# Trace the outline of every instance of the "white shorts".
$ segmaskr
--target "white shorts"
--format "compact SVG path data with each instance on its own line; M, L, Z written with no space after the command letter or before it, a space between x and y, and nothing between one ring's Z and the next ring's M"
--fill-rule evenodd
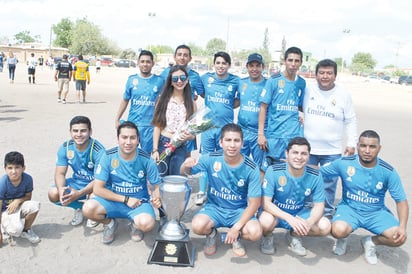
M19 237L24 229L25 221L25 217L28 215L39 211L40 207L40 202L29 200L31 201L26 201L19 207L17 211L11 214L8 214L7 211L2 212L1 224L1 228L2 232L15 237Z

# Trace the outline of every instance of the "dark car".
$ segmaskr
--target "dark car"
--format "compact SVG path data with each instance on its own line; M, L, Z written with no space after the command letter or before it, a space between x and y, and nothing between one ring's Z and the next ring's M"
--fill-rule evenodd
M136 67L136 63L134 61L125 59L121 59L117 61L113 64L117 67L123 67L127 68L132 67Z
M404 85L412 85L412 75L408 75L410 76L400 76L398 82L399 84Z

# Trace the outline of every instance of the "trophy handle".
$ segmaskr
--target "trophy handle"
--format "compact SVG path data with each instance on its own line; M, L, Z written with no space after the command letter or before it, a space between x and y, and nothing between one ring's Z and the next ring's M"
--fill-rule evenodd
M158 171L160 175L161 176L165 175L168 169L168 164L163 160L162 160L157 163L157 165Z

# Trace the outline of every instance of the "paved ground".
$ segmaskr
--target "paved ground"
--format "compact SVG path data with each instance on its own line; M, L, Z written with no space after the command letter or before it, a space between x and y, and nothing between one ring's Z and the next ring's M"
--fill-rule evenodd
M101 225L94 229L89 229L83 226L74 228L69 225L72 215L72 210L57 207L47 201L47 191L53 183L55 156L58 146L65 140L69 138L68 123L73 116L81 114L89 116L93 124L93 135L107 147L116 146L114 120L126 78L135 71L128 69L103 68L98 76L92 70L92 77L87 104L75 104L74 87L73 82L68 102L65 106L56 102L56 84L53 80L53 71L46 69L37 71L37 85L28 85L25 65L19 63L15 83L11 85L7 78L7 71L0 73L0 151L2 162L5 153L12 150L19 150L25 155L27 170L35 179L34 199L41 201L42 207L34 228L43 241L34 247L24 240L18 239L15 247L4 245L0 250L0 273L157 273L162 271L168 273L267 273L271 272L294 273L412 273L410 259L411 241L401 248L378 247L378 265L370 266L363 260L360 238L368 232L362 230L356 231L349 239L348 255L337 257L331 253L333 242L332 237L320 238L304 238L304 244L309 251L307 256L303 258L296 257L287 249L284 231L275 231L276 254L272 256L261 255L257 243L246 242L248 254L246 258L234 258L229 246L219 245L217 254L210 258L204 256L202 249L203 238L191 234L193 245L197 248L194 268L181 268L146 264L147 260L157 232L148 233L142 243L135 243L130 240L126 222L121 222L114 242L108 246L101 244ZM375 129L380 133L383 145L381 156L396 167L402 177L407 193L411 198L412 188L412 173L410 156L412 152L410 141L412 134L412 87L375 83L366 83L359 79L348 76L339 79L352 93L359 119L359 132L365 129ZM190 219L198 209L191 201L182 222L190 228ZM193 192L197 191L197 184L192 180ZM389 208L394 208L393 202L388 201ZM412 235L411 224L407 232Z

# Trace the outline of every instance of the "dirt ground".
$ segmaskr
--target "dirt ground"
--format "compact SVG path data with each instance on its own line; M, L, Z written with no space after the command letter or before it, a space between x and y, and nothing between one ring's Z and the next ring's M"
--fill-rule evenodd
M375 267L364 262L360 238L369 233L362 230L355 231L349 239L348 251L346 255L338 257L331 252L333 241L332 237L318 238L306 237L303 244L308 250L308 255L302 258L294 255L288 250L284 230L275 230L276 255L268 256L260 253L258 243L246 242L248 255L244 258L234 258L230 247L220 244L215 255L207 259L202 251L203 238L191 233L192 242L196 250L194 267L172 267L146 264L158 229L147 234L141 243L131 242L126 221L121 221L112 245L102 245L101 240L102 225L90 230L84 226L72 227L69 223L73 215L72 210L55 206L48 201L47 192L52 184L57 148L65 140L69 139L68 122L75 115L85 115L91 118L94 136L108 148L116 145L114 119L127 77L131 74L136 73L136 69L104 68L96 75L93 66L86 104L76 104L73 82L70 87L70 93L67 105L57 104L57 84L53 80L54 71L37 69L36 85L29 85L25 65L18 63L14 85L9 83L7 70L0 74L0 153L2 161L6 152L16 149L25 155L27 172L34 177L35 187L33 199L41 201L42 207L40 213L33 227L42 240L38 245L32 245L24 239L17 239L17 246L13 247L6 244L0 248L0 273L157 273L161 272L170 273L331 273L412 273L410 260L411 240L401 248L377 247L378 263ZM378 83L367 83L356 77L342 75L338 79L352 94L359 120L358 130L375 129L381 136L383 146L380 156L394 166L400 174L408 196L412 193L412 172L410 156L412 152L410 141L412 134L412 87ZM189 229L191 218L198 209L193 203L193 196L182 221ZM197 192L196 180L192 180L193 193ZM388 198L388 207L395 209L393 202ZM411 225L408 226L408 235L412 234Z

